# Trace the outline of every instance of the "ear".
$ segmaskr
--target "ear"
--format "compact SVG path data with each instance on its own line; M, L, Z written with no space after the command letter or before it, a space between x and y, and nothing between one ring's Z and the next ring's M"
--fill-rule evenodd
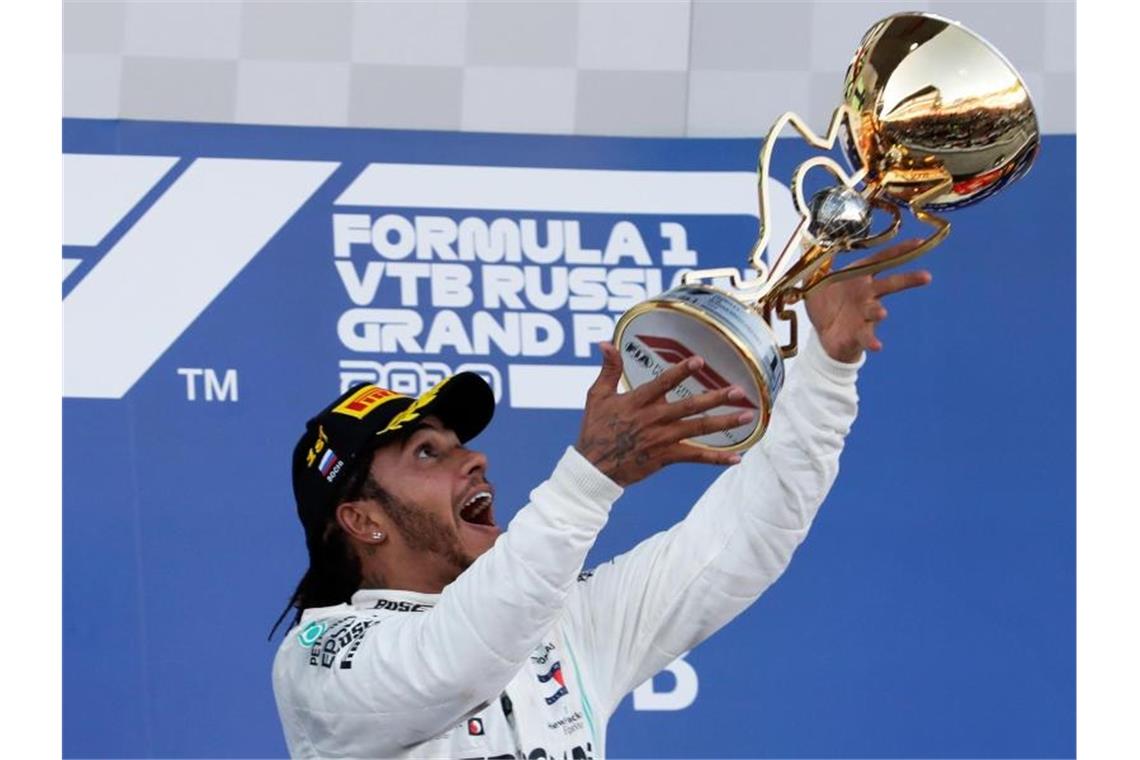
M371 501L361 500L357 501L343 502L336 507L336 518L338 523L348 536L359 542L367 544L379 544L386 540L390 532L386 523L386 519L375 503Z

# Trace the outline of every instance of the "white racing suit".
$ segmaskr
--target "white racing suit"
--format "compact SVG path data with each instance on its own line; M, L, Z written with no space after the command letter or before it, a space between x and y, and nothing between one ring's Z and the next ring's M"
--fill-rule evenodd
M391 590L361 590L345 605L307 610L279 647L273 670L274 691L290 753L295 757L600 759L605 756L607 721L624 695L723 626L756 599L785 569L837 474L839 454L857 409L855 382L858 365L831 361L812 334L805 340L764 438L737 465L724 471L681 522L589 573L579 572L621 489L571 448L494 545L438 595Z

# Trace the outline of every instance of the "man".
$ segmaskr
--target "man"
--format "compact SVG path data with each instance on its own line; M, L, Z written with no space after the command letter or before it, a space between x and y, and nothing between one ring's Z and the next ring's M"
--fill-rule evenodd
M865 350L881 350L873 327L886 316L881 297L931 281L926 271L846 280L817 290L806 303L814 327L781 394L765 437L742 457L690 447L687 438L744 424L750 412L694 418L695 413L717 408L741 392L733 387L669 404L664 393L702 365L695 357L630 393L617 393L621 359L612 344L602 344L603 368L588 394L579 438L502 534L494 521L494 497L485 456L464 446L490 421L493 403L489 388L474 374L455 375L416 400L370 386L352 389L311 420L294 453L294 485L311 563L291 601L298 623L279 646L273 669L274 690L290 753L297 757L603 758L607 721L625 694L728 622L759 596L785 569L837 474L839 453L856 412L855 378ZM621 490L670 463L682 461L729 465L681 522L588 574L579 571Z

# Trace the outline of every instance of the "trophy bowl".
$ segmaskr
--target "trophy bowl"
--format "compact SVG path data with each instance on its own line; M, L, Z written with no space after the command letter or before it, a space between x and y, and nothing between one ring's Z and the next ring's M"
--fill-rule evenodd
M866 183L880 186L889 198L904 205L947 178L948 186L923 202L931 210L959 208L982 200L1027 172L1039 147L1039 128L1027 87L1012 65L987 41L953 21L927 14L898 14L876 23L865 35L848 68L844 84L844 104L850 109L845 144L847 156L853 168L867 167Z

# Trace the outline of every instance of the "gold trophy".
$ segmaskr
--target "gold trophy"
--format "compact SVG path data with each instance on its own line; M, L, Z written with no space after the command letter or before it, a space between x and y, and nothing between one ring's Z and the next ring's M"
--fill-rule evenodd
M1023 80L999 52L979 36L955 22L929 14L907 13L888 17L867 30L846 72L842 103L834 112L825 136L817 136L794 112L780 115L766 136L758 159L759 236L749 256L750 277L732 267L686 272L681 285L628 310L616 324L614 342L623 357L623 379L630 388L639 386L694 354L704 357L706 365L667 396L673 401L732 384L745 390L745 400L706 413L721 414L746 408L756 411L752 423L690 440L697 446L728 451L746 450L764 434L784 376L784 360L795 355L797 347L796 315L791 307L819 285L902 265L936 247L949 233L950 223L935 213L980 202L1028 172L1040 144L1036 115ZM770 265L761 258L769 243L769 198L770 158L778 136L789 124L814 148L830 152L839 138L853 173L849 174L828 155L814 156L794 169L789 185L801 222ZM899 234L904 208L931 232L914 247L873 263L832 269L837 254L877 247ZM834 181L805 202L803 178L812 168L826 171ZM782 346L772 329L774 318L790 323L790 342ZM730 290L711 286L716 279L728 279ZM883 223L873 230L876 208Z

